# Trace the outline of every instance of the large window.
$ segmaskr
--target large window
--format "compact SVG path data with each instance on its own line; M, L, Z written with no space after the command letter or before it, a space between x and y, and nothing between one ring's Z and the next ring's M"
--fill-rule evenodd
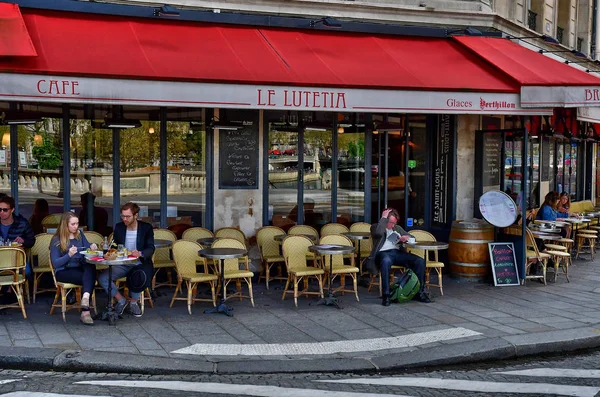
M338 217L339 221L344 222L353 223L359 221L364 221L364 191L365 169L365 122L361 114L338 114L338 121L337 135L338 141L338 162L337 166L338 172L337 207Z

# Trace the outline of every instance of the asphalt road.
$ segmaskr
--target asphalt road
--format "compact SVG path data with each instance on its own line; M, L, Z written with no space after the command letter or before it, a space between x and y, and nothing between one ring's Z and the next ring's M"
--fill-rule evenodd
M600 362L600 351L575 356L566 356L527 360L484 363L465 368L440 368L426 372L413 371L399 374L357 375L331 374L271 375L242 375L158 376L121 374L37 372L8 370L0 371L0 396L10 397L109 396L215 396L316 397L320 396L335 397L442 396L574 396L587 397L600 396Z

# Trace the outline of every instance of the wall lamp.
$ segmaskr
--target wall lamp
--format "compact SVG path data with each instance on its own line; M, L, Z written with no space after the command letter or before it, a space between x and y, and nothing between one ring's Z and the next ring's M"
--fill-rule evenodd
M547 35L537 36L523 37L519 37L507 35L506 38L509 40L518 39L516 40L529 39L540 39L546 42L547 43L554 45L560 45L559 41L552 37Z
M174 7L169 5L163 5L162 7L154 9L153 14L154 16L171 17L176 17L180 16L180 14L178 10Z
M318 24L322 23L324 27L333 28L340 28L342 27L342 23L335 19L331 17L323 17L323 18L316 20L312 20L308 23L310 27L314 27Z

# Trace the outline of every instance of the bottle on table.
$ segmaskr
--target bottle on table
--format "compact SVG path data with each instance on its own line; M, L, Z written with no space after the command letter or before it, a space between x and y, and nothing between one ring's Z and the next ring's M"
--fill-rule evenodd
M103 253L107 253L109 249L109 246L108 241L106 236L104 237L103 248Z

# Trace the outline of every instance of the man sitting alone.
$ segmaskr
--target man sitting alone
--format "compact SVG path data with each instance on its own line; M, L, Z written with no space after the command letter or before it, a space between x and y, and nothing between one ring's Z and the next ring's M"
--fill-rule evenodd
M417 276L422 287L416 297L420 302L430 303L431 300L426 290L425 275L426 264L424 259L411 253L408 253L400 243L406 243L411 236L401 227L397 225L399 214L395 209L387 208L382 212L382 216L378 223L371 226L371 235L373 242L372 250L370 255L366 262L366 269L372 274L376 274L379 270L381 273L382 295L382 306L390 306L390 270L393 265L406 267L412 270ZM394 243L393 232L400 234L398 239Z

